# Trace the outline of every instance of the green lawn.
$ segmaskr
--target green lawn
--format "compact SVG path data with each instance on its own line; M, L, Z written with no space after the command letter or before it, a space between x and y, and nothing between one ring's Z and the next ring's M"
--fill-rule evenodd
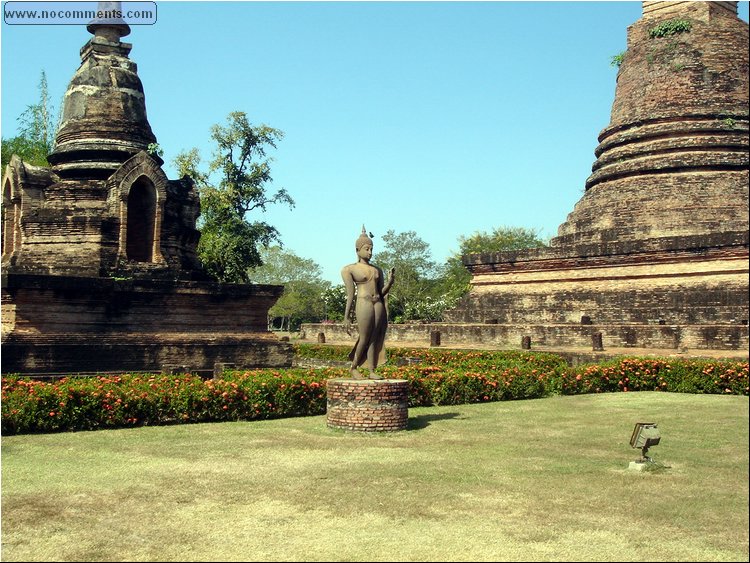
M555 397L535 400L410 409L410 430L388 434L359 434L327 429L325 416L260 421L2 437L2 561L11 561L555 561L748 561L748 397L644 392ZM638 453L628 443L635 422L657 422L663 439L650 453L668 469L641 473L626 469Z

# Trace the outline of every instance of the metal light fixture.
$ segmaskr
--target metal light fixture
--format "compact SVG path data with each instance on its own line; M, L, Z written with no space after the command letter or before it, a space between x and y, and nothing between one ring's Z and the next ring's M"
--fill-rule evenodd
M660 434L656 423L640 422L636 423L630 441L631 447L641 449L641 458L635 461L640 464L653 461L647 454L649 448L660 443Z

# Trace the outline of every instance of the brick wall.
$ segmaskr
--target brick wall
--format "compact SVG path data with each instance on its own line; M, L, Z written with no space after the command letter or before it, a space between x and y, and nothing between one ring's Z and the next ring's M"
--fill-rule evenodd
M532 349L560 350L565 348L592 349L592 336L596 333L602 333L603 348L632 348L634 354L656 350L734 350L745 352L750 344L747 325L675 325L654 323L648 324L625 324L621 323L599 324L585 324L521 323L511 324L469 323L413 323L389 325L386 338L386 346L413 345L429 346L434 332L440 332L440 347L483 347L521 350L523 336L530 336ZM315 342L318 333L324 333L327 343L354 344L355 337L347 335L342 324L307 323L302 326L302 333L306 341Z
M4 274L2 292L2 366L4 372L37 373L145 370L160 370L166 365L186 365L198 370L211 370L216 362L232 363L239 367L286 367L291 365L293 354L292 346L267 331L267 313L282 291L282 286L240 285L148 280L119 282L111 279Z

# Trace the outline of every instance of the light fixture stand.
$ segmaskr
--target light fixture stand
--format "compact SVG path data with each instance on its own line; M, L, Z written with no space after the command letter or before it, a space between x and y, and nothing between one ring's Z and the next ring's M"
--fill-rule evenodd
M630 446L641 450L641 454L640 458L634 461L630 462L629 469L643 471L651 465L657 465L655 461L647 455L649 448L659 444L660 440L660 433L656 423L648 422L640 422L635 425L630 441Z

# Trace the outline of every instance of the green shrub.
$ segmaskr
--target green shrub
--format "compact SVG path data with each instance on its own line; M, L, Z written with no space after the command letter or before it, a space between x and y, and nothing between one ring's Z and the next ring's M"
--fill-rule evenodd
M561 373L558 388L559 394L574 394L621 391L659 391L700 394L727 394L748 395L748 364L744 362L695 359L668 359L621 358L603 364L583 366Z
M262 419L276 417L321 414L325 412L325 381L328 377L345 375L343 371L336 373L326 370L261 370L227 373L219 380L205 380L193 375L127 375L111 377L66 378L50 383L15 377L4 378L2 394L2 431L7 434L107 428L176 423Z
M618 54L611 57L610 61L610 65L618 68L620 67L623 61L625 56L625 52L622 52Z
M318 344L300 343L295 343L294 346L295 355L300 358L310 358L331 361L347 361L352 346Z
M112 428L179 423L265 419L279 417L317 415L326 413L326 383L328 379L348 376L347 368L295 369L264 369L225 372L219 379L206 380L190 374L172 375L129 375L65 378L52 383L14 376L4 376L2 384L2 433L7 434ZM404 348L390 350L390 361L381 370L383 377L409 380L409 406L449 405L535 398L557 394L646 391L748 395L748 362L685 359L621 358L595 365L569 367L562 358L553 354L518 351L478 351ZM338 358L348 347L302 345L308 357Z
M662 22L649 30L649 34L651 38L656 38L674 35L685 32L689 32L692 28L692 24L690 20L682 19L673 19Z
M409 380L409 407L443 405L450 405L533 398L545 396L544 381L535 370L529 371L517 367L506 369L495 369L491 371L467 371L453 367L445 367L423 364L395 367L388 367L383 370L384 377Z

